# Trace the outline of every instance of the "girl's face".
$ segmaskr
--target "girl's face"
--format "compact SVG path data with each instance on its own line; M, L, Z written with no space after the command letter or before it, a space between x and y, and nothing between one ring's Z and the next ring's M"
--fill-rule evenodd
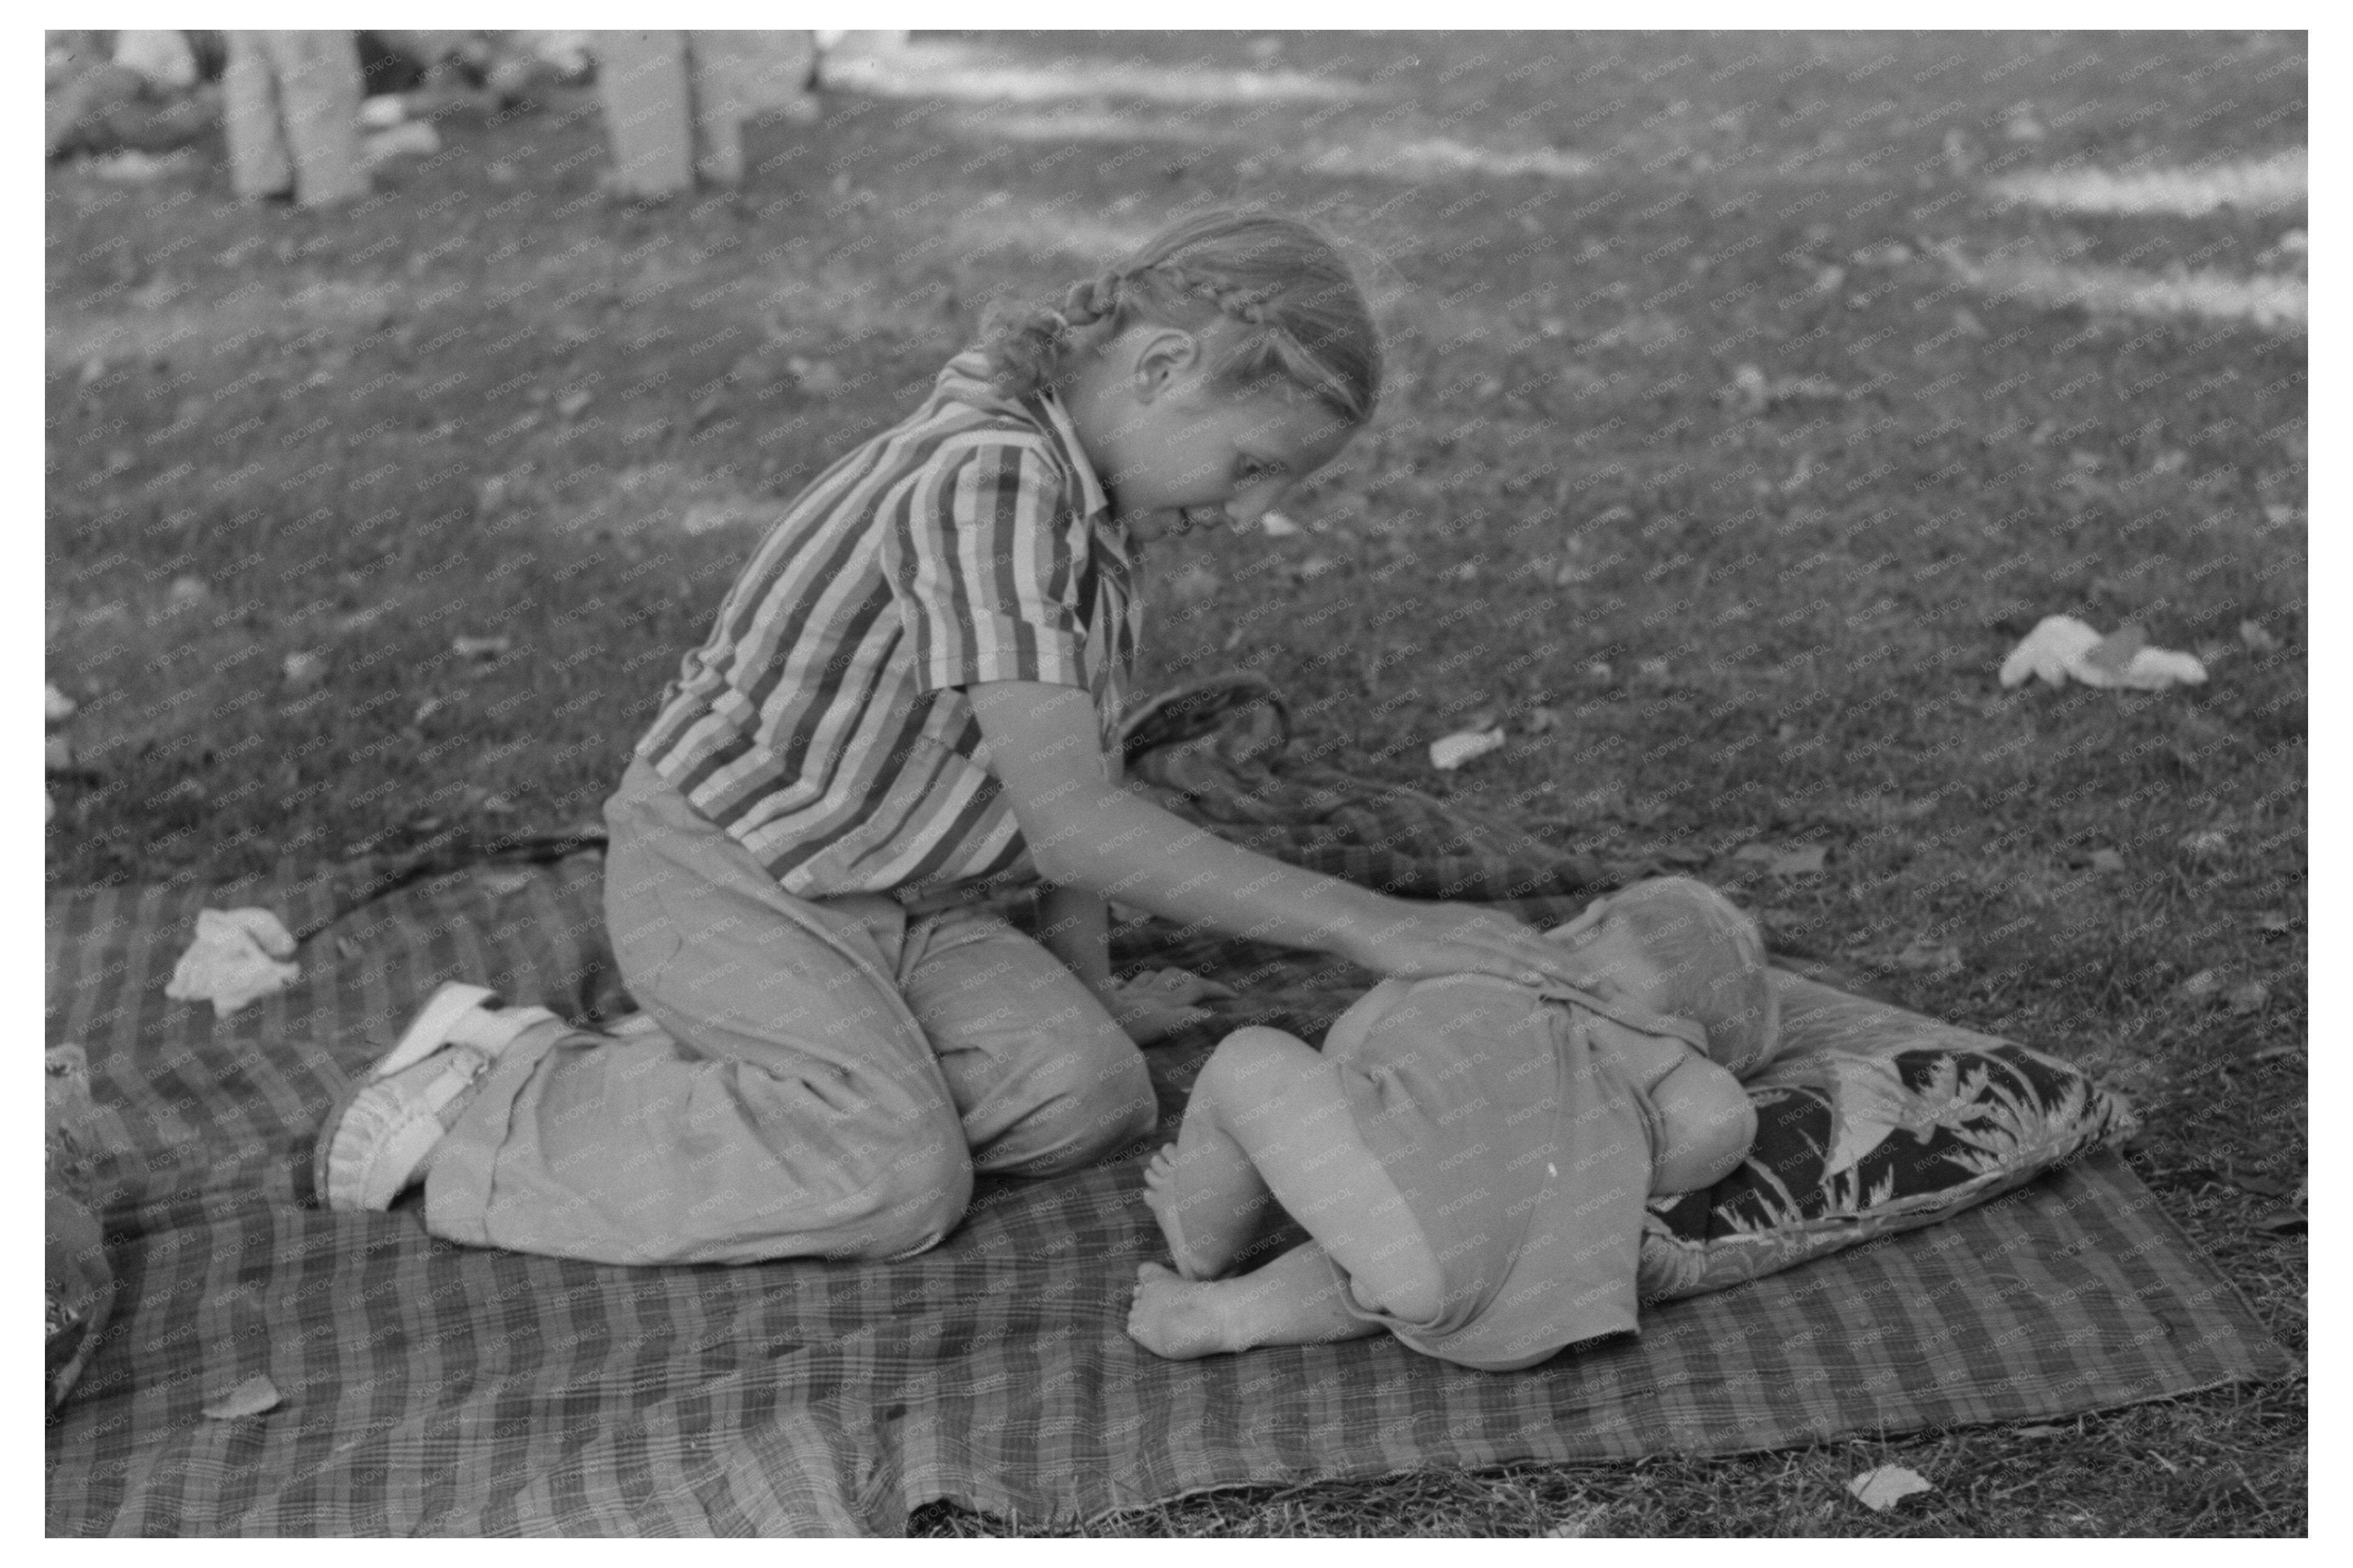
M1147 542L1218 521L1242 527L1259 521L1298 481L1326 464L1345 447L1354 429L1305 392L1268 392L1248 399L1210 384L1202 340L1178 329L1141 326L1109 343L1072 391L1071 418L1086 454L1131 537Z

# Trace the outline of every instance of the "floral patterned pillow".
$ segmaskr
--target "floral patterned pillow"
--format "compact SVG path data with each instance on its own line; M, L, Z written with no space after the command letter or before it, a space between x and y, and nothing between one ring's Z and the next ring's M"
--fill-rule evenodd
M1784 1046L1775 1061L1746 1084L1758 1115L1758 1136L1740 1168L1708 1190L1653 1198L1646 1220L1639 1284L1643 1300L1658 1301L1724 1288L1866 1241L1922 1225L1990 1199L2096 1146L2122 1141L2135 1126L2129 1107L2063 1060L1781 973Z

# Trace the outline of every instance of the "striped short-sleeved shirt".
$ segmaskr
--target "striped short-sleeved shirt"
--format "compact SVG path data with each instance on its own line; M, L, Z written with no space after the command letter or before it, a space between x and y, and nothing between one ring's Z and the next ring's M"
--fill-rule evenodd
M1050 395L1017 402L997 394L976 351L951 361L917 412L829 467L765 537L723 601L709 639L685 656L655 721L635 748L704 816L736 839L789 891L802 897L878 891L913 900L965 883L1030 879L1036 868L987 761L979 726L961 686L1006 679L1076 686L1091 693L1107 751L1113 744L1133 673L1139 618L1125 542L1064 410Z

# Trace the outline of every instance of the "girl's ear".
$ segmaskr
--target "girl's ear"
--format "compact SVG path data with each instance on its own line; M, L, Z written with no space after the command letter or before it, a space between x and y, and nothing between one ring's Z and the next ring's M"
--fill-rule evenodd
M1202 349L1198 336L1182 329L1166 326L1154 326L1142 330L1128 352L1132 354L1133 382L1138 401L1147 404L1156 399L1176 380L1199 363Z

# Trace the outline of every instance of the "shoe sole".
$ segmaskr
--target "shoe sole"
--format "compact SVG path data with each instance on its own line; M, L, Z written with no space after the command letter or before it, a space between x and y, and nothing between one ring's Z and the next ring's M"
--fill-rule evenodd
M498 998L498 993L479 984L446 982L418 1011L392 1050L367 1070L349 1082L332 1101L313 1145L311 1165L314 1201L322 1207L330 1206L329 1155L345 1115L354 1100L373 1084L422 1060L448 1044L448 1033L459 1019Z

